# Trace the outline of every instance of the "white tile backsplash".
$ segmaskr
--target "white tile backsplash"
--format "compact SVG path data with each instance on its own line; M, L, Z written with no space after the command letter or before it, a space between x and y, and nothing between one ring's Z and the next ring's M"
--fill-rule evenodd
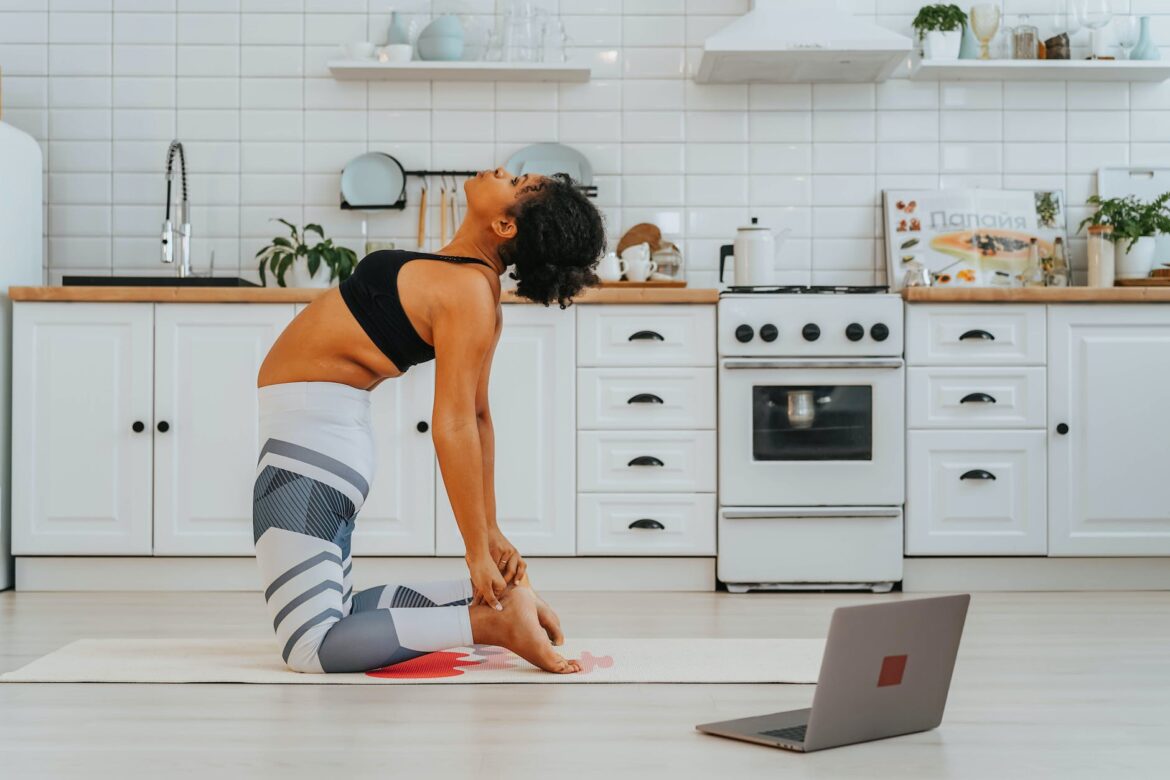
M252 253L274 232L272 217L317 221L358 250L364 218L371 236L413 245L419 182L410 181L410 207L404 212L364 215L337 209L339 171L349 159L370 149L393 153L407 168L477 168L498 165L528 142L557 141L575 146L591 160L612 241L636 221L654 221L683 248L694 283L715 283L719 247L751 216L790 232L776 263L788 282L868 283L880 277L880 190L886 188L979 186L1064 189L1071 214L1083 211L1101 165L1170 165L1170 83L932 82L894 79L878 84L696 84L686 76L705 38L746 10L750 0L556 0L572 41L569 56L594 67L591 83L335 82L325 66L348 40L383 39L391 10L399 7L416 28L427 22L430 4L375 0L28 0L0 5L0 67L5 75L5 119L37 136L45 148L49 278L68 270L158 269L156 233L163 194L162 168L168 141L177 135L186 144L194 212L196 265L215 252L217 273L252 272ZM848 10L905 32L920 0L848 0ZM1157 39L1170 46L1170 3L1130 0L1135 12L1152 13ZM495 0L463 0L458 10L490 25ZM1021 13L1044 14L1051 0L1009 0L1009 24Z

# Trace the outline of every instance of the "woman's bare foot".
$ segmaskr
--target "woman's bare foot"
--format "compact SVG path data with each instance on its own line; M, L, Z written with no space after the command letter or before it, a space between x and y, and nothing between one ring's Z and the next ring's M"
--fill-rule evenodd
M536 598L536 605L539 623L545 630L550 640L554 646L560 646L564 644L564 636L558 616L548 603L533 589L529 578L526 575L515 583L518 587L528 587Z
M477 605L469 608L471 620L473 640L478 644L487 644L505 647L539 668L552 673L573 673L581 671L577 661L564 658L551 647L550 636L541 625L538 612L538 599L529 587L510 588L500 599L503 610L497 611L485 605Z

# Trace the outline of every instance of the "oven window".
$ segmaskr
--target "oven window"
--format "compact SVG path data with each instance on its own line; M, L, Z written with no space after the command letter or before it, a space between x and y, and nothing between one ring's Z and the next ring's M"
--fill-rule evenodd
M754 386L752 390L753 414L752 436L754 461L843 461L872 460L873 418L872 385L837 385L833 386Z

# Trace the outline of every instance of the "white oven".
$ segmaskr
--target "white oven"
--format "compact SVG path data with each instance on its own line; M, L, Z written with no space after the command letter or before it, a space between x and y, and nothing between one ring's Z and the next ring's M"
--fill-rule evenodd
M723 358L719 368L719 502L725 506L833 506L902 504L904 491L903 360L896 357L874 358Z
M803 288L791 290L733 292L720 297L718 330L719 361L718 482L719 498L717 576L733 592L755 589L888 589L902 577L904 469L904 418L903 305L898 297L867 288Z

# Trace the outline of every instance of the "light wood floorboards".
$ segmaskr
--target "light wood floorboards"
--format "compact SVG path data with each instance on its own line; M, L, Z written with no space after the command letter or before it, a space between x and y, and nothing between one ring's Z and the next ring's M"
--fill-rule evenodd
M1164 778L1170 766L1170 593L980 594L974 596L946 717L937 731L802 756L701 735L692 730L697 722L808 706L814 687L777 685L453 686L388 687L212 685L0 685L0 778L21 778L314 778L319 780L448 778L501 780L634 777L709 778L1021 778ZM0 593L0 672L15 668L78 637L266 636L266 618L258 593L41 593ZM580 636L824 636L832 607L894 596L565 593L545 595L561 613L568 631Z

